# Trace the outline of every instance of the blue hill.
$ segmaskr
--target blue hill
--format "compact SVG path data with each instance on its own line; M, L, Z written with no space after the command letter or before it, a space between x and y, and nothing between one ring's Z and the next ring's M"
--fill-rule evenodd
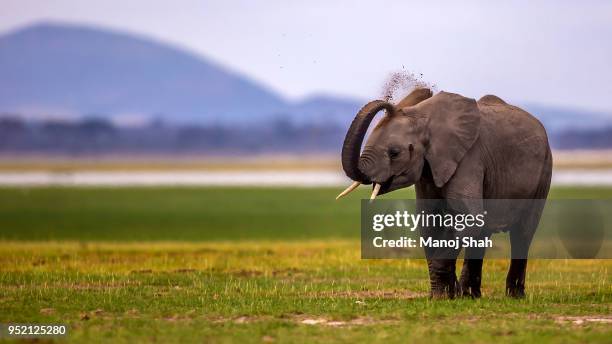
M143 38L127 34L86 27L47 23L28 27L0 37L0 110L28 114L53 115L75 114L163 116L167 120L179 122L226 122L250 120L287 106L280 96L243 76L239 75L194 54Z

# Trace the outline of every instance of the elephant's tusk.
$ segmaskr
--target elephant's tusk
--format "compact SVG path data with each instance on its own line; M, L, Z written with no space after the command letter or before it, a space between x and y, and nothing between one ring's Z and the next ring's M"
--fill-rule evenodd
M378 194L380 190L381 186L381 184L375 183L375 185L371 195L370 200L374 200Z
M348 194L358 187L361 183L359 182L353 182L350 186L340 193L336 198L336 200Z

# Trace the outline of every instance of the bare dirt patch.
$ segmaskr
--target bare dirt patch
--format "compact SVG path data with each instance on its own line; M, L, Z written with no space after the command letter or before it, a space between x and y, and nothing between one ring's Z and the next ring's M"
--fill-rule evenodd
M114 318L109 314L107 313L102 309L99 308L94 310L81 312L79 315L80 320L85 321L87 321L95 317L98 318L109 319Z
M258 270L249 270L244 269L236 271L235 271L231 273L233 275L237 277L255 277L263 275L263 272Z
M132 274L149 274L153 272L151 269L142 269L140 270L133 270L129 272Z
M75 291L102 291L112 289L116 289L134 287L138 287L142 286L142 283L138 281L121 281L119 282L106 282L78 283L72 283L68 284L64 283L51 283L39 284L32 286L32 288L43 289L67 289ZM25 289L25 286L8 285L4 285L1 287L5 290L16 291L20 291Z
M181 314L172 314L164 317L163 319L166 321L170 322L185 321L189 321L197 317L197 310L193 309Z
M40 314L45 315L50 315L55 313L55 309L53 308L44 308L40 309Z
M241 316L233 319L232 318L232 322L238 324L242 324L251 323L259 321L263 321L272 319L272 317L268 316Z
M398 320L390 319L376 319L369 317L359 317L348 320L332 320L324 318L318 317L320 318L305 318L299 321L300 324L309 325L313 325L335 327L362 326L366 326L386 324L394 324L398 322Z
M232 318L219 318L211 319L211 322L216 323L226 323L230 322L236 324L249 324L264 321L279 320L302 325L313 325L335 327L362 326L367 326L385 324L394 324L399 322L399 320L393 319L377 319L370 317L358 317L346 320L338 320L319 316L300 314L286 314L279 317L275 317L266 315L256 316L251 316L245 315Z
M243 324L247 324L265 321L269 321L275 318L268 315L250 316L252 315L241 315L241 316L226 318L228 317L205 317L212 323L221 324L226 323ZM280 319L283 320L285 319Z
M302 276L305 274L304 270L299 269L295 268L286 268L284 269L280 269L269 272L257 270L251 270L243 269L230 272L233 276L240 277L251 277L266 276L270 276L278 278L287 277L295 277Z
M320 297L327 297L350 298L360 299L373 298L396 299L411 299L425 297L428 295L426 293L416 292L408 290L363 290L361 291L331 291L314 293L313 296Z
M287 268L285 269L281 269L272 271L272 275L275 277L284 277L301 276L305 274L305 271L297 268Z
M94 291L125 288L142 286L142 283L134 281L136 282L107 283L98 283L90 284L80 283L61 285L56 286L56 288L64 288L77 291Z
M172 272L177 273L194 273L198 271L196 269L188 268L180 268L182 269L177 269Z
M574 325L578 325L579 326L587 324L607 324L612 325L612 316L608 315L590 315L588 316L564 316L556 317L555 320L556 323L565 324L570 323Z

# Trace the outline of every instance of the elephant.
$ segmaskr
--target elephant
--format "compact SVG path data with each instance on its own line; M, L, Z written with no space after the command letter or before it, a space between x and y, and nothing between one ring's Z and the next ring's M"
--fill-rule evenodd
M511 262L506 280L506 296L524 298L527 254L540 219L550 186L552 170L552 155L545 128L534 116L494 95L485 95L477 101L461 95L442 91L435 94L428 88L417 88L395 105L387 101L375 100L368 103L358 112L347 132L342 149L341 159L343 170L354 182L336 198L344 196L362 184L373 184L372 199L389 192L414 185L417 201L430 199L453 200L467 199L482 200L544 200L536 206L529 207L509 230ZM481 280L484 252L472 252L475 259L464 259L460 280L455 275L456 263L459 252L453 257L442 259L425 249L431 288L430 298L452 298L462 296L477 298L481 296ZM387 113L371 131L365 145L361 147L372 120L382 109ZM482 235L491 235L491 230Z

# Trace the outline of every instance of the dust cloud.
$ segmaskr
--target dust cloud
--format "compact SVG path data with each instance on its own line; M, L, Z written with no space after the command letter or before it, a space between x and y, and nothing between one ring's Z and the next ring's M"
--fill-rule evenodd
M384 84L382 94L383 100L390 102L398 101L416 88L426 87L430 89L434 92L436 92L436 85L432 83L425 81L422 73L414 73L404 70L391 73Z

